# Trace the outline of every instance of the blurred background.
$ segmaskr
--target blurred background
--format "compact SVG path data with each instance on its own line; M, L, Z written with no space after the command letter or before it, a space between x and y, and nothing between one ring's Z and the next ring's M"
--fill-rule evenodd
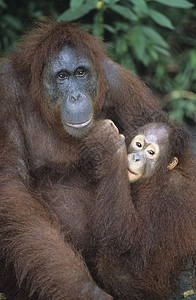
M168 113L170 117L178 120L184 123L190 128L193 135L193 141L196 148L196 0L105 0L101 1L95 0L27 0L0 0L0 51L2 55L8 51L12 51L15 47L17 42L22 34L32 26L32 22L39 20L43 20L48 16L59 20L64 20L78 22L83 26L88 28L92 34L103 40L107 45L107 53L111 58L138 75L145 81L159 98L164 110Z

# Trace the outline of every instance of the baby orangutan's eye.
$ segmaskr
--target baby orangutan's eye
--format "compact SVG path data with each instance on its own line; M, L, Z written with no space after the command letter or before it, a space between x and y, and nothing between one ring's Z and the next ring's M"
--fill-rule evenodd
M133 138L130 144L130 149L133 149L137 151L141 151L143 149L145 141L144 142L144 138L143 135L137 135L137 136Z
M142 146L143 145L139 142L136 142L137 147L141 148Z
M150 150L147 152L151 155L154 155L156 153L152 150Z

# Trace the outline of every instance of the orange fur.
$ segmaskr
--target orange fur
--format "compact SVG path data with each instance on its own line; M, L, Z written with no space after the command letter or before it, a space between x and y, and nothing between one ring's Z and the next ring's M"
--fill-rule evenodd
M25 35L18 47L17 51L1 62L0 67L0 241L0 291L5 293L8 299L53 299L57 300L64 299L112 299L96 286L89 272L96 261L91 262L95 247L91 223L91 218L95 213L93 208L94 198L91 194L95 186L91 186L85 191L81 192L79 188L87 183L80 174L79 159L79 151L81 140L71 137L63 130L58 118L54 118L45 101L42 89L42 71L49 58L54 57L61 49L65 43L76 48L78 55L86 55L91 61L98 75L97 86L98 90L94 114L95 119L107 117L116 122L122 132L126 135L136 128L150 121L161 120L165 118L159 106L146 87L136 77L108 59L103 53L101 43L87 32L80 30L78 26L66 23L47 22L38 25Z
M99 182L92 227L97 243L97 271L95 278L107 292L114 296L114 299L153 300L159 300L175 292L175 282L180 272L186 265L188 260L194 257L196 249L196 158L190 148L190 142L186 131L175 123L168 123L169 129L169 139L164 160L151 178L130 184L127 177L127 158L125 146L119 144L120 137L108 127L101 125L99 129L86 139L86 145L94 151L99 149L100 155L96 171L99 176ZM172 170L167 169L168 164L175 155L179 160L178 165ZM93 141L100 141L102 136L102 144Z

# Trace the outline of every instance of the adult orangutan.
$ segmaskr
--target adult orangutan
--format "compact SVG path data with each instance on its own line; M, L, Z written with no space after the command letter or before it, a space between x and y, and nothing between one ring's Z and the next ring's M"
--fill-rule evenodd
M113 123L109 119L99 124L99 130L95 129L85 140L85 144L94 154L97 162L96 171L99 181L92 225L93 233L97 242L97 260L95 277L104 289L116 299L151 300L161 300L175 292L175 282L180 272L194 256L196 251L196 158L191 150L189 136L185 130L175 123L151 123L139 128L128 147L128 155L124 141L124 137L117 132Z
M77 26L62 22L58 24L52 21L37 26L24 36L15 53L2 60L0 67L0 241L0 291L5 293L8 299L112 299L94 283L85 263L94 251L94 242L90 218L94 214L93 197L83 202L79 191L70 191L69 184L74 187L75 174L80 171L78 150L83 138L90 131L95 119L106 117L114 120L122 133L126 135L142 125L151 121L164 120L164 115L148 90L140 80L105 56L99 42L88 33L80 30ZM81 179L81 187L85 180Z

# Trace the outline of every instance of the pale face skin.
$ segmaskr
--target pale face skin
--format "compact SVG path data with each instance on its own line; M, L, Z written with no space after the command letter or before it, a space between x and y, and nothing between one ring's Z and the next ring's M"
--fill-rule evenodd
M151 176L155 171L160 164L168 146L168 140L169 134L167 125L159 123L152 123L142 127L139 131L138 135L134 137L129 146L128 151L128 176L130 183L134 182L142 178L147 178ZM168 165L168 169L170 170L174 168L178 162L178 158L174 157L172 163Z

